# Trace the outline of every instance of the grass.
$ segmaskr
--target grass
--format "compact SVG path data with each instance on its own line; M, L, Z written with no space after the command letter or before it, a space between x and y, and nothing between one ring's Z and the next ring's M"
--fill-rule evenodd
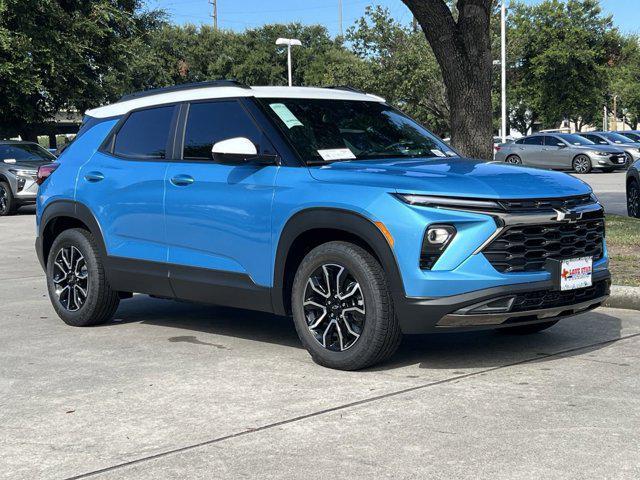
M610 258L610 269L612 273L614 284L640 287L640 219L633 218L615 215L607 215L606 220L606 238L608 251Z

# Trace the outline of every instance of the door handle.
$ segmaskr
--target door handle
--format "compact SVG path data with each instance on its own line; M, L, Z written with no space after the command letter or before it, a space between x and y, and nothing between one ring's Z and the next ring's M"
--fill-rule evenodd
M93 183L95 183L104 180L104 176L101 172L93 171L92 172L88 172L84 177L86 181Z
M190 185L194 183L194 178L188 175L182 174L181 175L177 175L171 178L170 182L174 185L177 186L186 186Z

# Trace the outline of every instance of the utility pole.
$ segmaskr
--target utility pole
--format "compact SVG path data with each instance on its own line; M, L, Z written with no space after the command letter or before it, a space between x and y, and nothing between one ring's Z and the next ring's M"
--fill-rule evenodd
M614 95L613 98L613 110L612 112L613 116L614 126L613 130L617 130L618 128L617 105L617 101L618 95Z
M502 114L501 129L502 143L506 143L507 115L506 84L506 6L505 4L506 0L502 0L501 5L501 116Z
M343 9L342 0L338 0L338 10L339 30L339 36L342 37L343 35Z
M214 30L218 31L218 17L217 4L217 0L208 0L208 1L212 6L212 10L213 8L212 14Z

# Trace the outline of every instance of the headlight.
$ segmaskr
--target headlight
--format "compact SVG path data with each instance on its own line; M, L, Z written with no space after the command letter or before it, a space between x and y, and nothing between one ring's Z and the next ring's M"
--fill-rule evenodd
M610 152L595 151L595 155L602 156L609 156L610 154Z
M497 201L449 197L445 197L426 195L402 194L396 194L397 198L408 204L438 208L443 208L467 210L498 211L505 210Z
M434 266L437 261L456 235L456 230L453 225L441 224L431 225L427 228L424 236L420 259L420 269L430 270Z
M34 177L37 175L37 171L35 170L19 169L9 169L9 173L10 172L17 176L24 177Z

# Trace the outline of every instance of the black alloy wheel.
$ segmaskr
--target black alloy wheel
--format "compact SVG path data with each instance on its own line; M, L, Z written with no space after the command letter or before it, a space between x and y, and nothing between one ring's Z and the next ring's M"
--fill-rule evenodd
M332 351L344 351L352 347L359 340L364 328L366 311L364 298L360 285L346 267L336 264L323 264L312 273L308 280L304 295L303 309L309 330L315 339L322 347Z

